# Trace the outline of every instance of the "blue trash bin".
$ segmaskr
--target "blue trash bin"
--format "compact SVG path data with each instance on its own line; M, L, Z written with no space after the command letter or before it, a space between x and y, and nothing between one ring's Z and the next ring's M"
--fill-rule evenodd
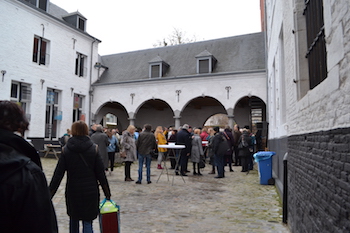
M268 180L272 178L272 156L275 155L275 152L269 151L262 151L255 153L253 156L255 160L258 164L259 175L260 179L260 184L264 185L268 185Z

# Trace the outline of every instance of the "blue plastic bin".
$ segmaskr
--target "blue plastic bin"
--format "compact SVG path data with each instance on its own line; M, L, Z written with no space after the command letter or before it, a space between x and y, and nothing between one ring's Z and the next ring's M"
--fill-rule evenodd
M275 152L269 151L261 151L256 153L252 156L254 157L256 162L258 162L258 168L260 180L260 184L264 185L268 185L268 180L272 178L272 156L275 155Z

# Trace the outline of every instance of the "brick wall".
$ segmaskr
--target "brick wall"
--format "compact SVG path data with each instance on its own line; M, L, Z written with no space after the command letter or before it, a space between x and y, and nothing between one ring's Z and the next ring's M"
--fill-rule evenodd
M350 232L350 147L350 128L341 128L332 130L292 136L288 138L288 209L288 222L289 226L293 232Z

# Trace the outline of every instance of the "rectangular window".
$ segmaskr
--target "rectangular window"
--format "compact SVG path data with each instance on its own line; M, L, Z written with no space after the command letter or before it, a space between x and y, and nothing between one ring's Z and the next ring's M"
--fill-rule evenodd
M80 120L81 120L82 116L83 97L84 96L77 95L79 94L74 94L73 107L73 122Z
M29 107L29 105L31 101L31 94L32 90L31 89L31 85L23 83L17 82L12 82L11 87L11 93L10 100L19 104L22 108L26 115L28 119L29 120L30 120Z
M79 22L77 23L79 23L78 28L84 31L85 31L85 20L81 18L78 19Z
M26 0L24 1L28 2L33 5L45 11L47 10L47 0Z
M161 77L160 76L160 65L152 65L151 68L151 78Z
M48 41L41 37L34 36L33 53L33 62L37 63L40 65L44 65L48 64Z
M85 77L86 75L86 71L85 73L86 67L85 69L86 56L82 54L78 53L77 54L75 68L75 74L79 76L80 77Z
M45 138L49 139L56 138L57 138L57 132L58 118L57 116L61 114L59 110L58 112L59 106L59 93L57 90L51 89L47 89L46 106L45 128Z
M325 38L324 28L323 5L323 0L315 0L311 1L309 0L305 0L305 6L303 14L305 15L306 22L307 38L307 44L308 50L306 54L306 57L308 60L310 89L312 89L324 80L327 76L327 67L326 62L327 58Z
M206 60L201 60L197 61L199 62L199 73L209 73L209 59L204 59Z

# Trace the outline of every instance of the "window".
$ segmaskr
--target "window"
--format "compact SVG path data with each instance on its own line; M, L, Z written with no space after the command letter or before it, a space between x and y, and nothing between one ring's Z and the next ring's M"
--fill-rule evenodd
M214 69L217 62L216 58L210 53L206 50L196 56L197 60L197 72L198 74L207 73L211 73Z
M312 89L324 80L327 76L327 66L326 62L327 58L325 38L324 28L323 7L323 0L315 0L311 1L309 0L305 0L305 7L303 13L305 17L306 21L307 47L308 47L306 57L308 61L309 77L309 81L310 89Z
M152 78L157 78L164 77L168 71L170 66L165 62L158 56L156 58L152 59L149 63L149 77Z
M160 65L151 65L151 78L160 77L161 77L160 74Z
M82 112L83 100L83 96L76 94L74 94L73 107L73 122L80 120L82 120L83 115Z
M47 0L25 0L25 1L30 3L37 7L38 8L39 8L45 11L47 10Z
M32 89L31 91L31 86L28 84L17 82L12 82L11 87L11 94L10 98L12 102L15 102L19 104L22 108L26 115L28 119L29 120L30 120L29 107L29 105L31 101L31 95Z
M198 73L210 73L209 63L209 59L201 59L198 61L199 71Z
M87 72L86 71L85 62L86 64L86 56L82 54L78 53L77 54L75 66L75 74L79 76L80 77L85 77Z
M48 50L48 41L41 37L36 36L34 37L33 52L33 62L37 63L40 65L44 65L48 64L48 57L49 59Z
M45 138L49 139L56 138L57 138L57 128L58 120L62 120L62 114L59 110L58 112L59 106L59 91L52 89L47 89L46 106L45 128Z
M78 28L84 31L85 31L85 20L79 17L78 19L79 21Z

